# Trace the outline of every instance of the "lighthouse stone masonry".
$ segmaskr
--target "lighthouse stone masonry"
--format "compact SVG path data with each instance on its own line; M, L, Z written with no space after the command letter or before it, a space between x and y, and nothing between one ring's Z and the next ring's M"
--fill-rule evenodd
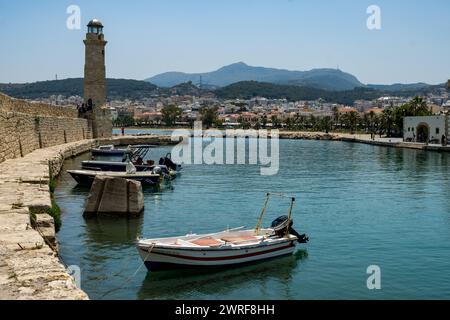
M105 106L106 100L106 79L105 56L105 47L107 43L104 38L103 29L103 25L98 19L92 19L87 26L88 30L84 41L85 47L84 89L84 98L85 104L92 106L92 110L83 116L88 119L92 132L93 138L112 137L112 118L109 109Z

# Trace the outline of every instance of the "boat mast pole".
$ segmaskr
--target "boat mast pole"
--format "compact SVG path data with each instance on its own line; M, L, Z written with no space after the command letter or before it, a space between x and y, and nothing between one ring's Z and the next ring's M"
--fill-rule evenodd
M260 216L258 220L258 222L255 229L255 234L258 235L260 228L260 227L262 220L264 214L270 197L270 193L267 193L263 208L262 209Z
M289 231L291 219L293 206L295 201L295 199L293 196L291 199L290 207L289 205L288 218L288 223L286 229L286 237L289 237Z

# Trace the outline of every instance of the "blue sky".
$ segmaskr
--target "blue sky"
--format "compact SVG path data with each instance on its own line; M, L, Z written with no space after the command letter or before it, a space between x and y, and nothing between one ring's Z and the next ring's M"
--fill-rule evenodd
M99 18L105 26L105 37L109 42L107 48L107 77L143 79L165 71L206 72L234 62L243 61L251 65L300 70L329 67L352 73L364 83L407 83L418 82L441 83L450 78L450 0L421 1L417 0L315 0L132 0L127 1L111 0L18 0L12 1L0 0L0 82L28 82L53 79L57 73L59 78L81 77L83 73L85 25L93 17ZM367 7L374 4L381 8L382 30L371 31L366 28ZM66 29L67 7L74 4L81 8L82 30Z

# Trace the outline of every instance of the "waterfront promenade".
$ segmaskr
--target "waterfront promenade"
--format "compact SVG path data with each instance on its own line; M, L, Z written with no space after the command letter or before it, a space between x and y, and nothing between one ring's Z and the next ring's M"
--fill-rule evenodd
M366 134L340 134L339 140L349 142L361 143L380 146L400 148L414 149L418 150L431 151L446 152L450 152L450 146L443 146L440 144L430 144L410 142L404 142L402 138L394 138L376 137L372 140L370 135Z
M370 134L356 134L333 132L326 133L324 132L298 131L279 131L279 138L282 139L307 140L318 140L341 141L356 143L361 143L380 146L412 149L428 151L450 152L450 146L443 146L440 144L430 144L410 142L404 142L402 138L394 138L380 137L377 135L372 139ZM146 131L151 132L154 134L159 131L163 132L166 136L168 131L172 131L179 128L157 129L146 129L132 128L127 130L128 137L132 136L141 138L146 136ZM226 137L224 134L225 130L211 129L211 132L203 131L203 136L214 137ZM186 128L182 128L183 130L192 131L192 129ZM120 135L116 134L117 139Z

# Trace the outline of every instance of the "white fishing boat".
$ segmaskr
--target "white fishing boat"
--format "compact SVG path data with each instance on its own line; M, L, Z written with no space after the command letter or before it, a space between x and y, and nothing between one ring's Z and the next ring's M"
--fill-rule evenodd
M177 268L223 267L253 262L292 254L295 250L297 243L305 243L309 240L307 236L298 234L293 228L292 209L296 198L291 198L288 215L280 217L273 221L270 228L260 228L261 222L266 209L269 198L271 194L267 194L266 200L260 215L256 228L247 230L243 227L227 230L215 233L198 235L194 234L189 234L185 236L141 240L137 241L137 249L147 268L152 271L165 270Z

